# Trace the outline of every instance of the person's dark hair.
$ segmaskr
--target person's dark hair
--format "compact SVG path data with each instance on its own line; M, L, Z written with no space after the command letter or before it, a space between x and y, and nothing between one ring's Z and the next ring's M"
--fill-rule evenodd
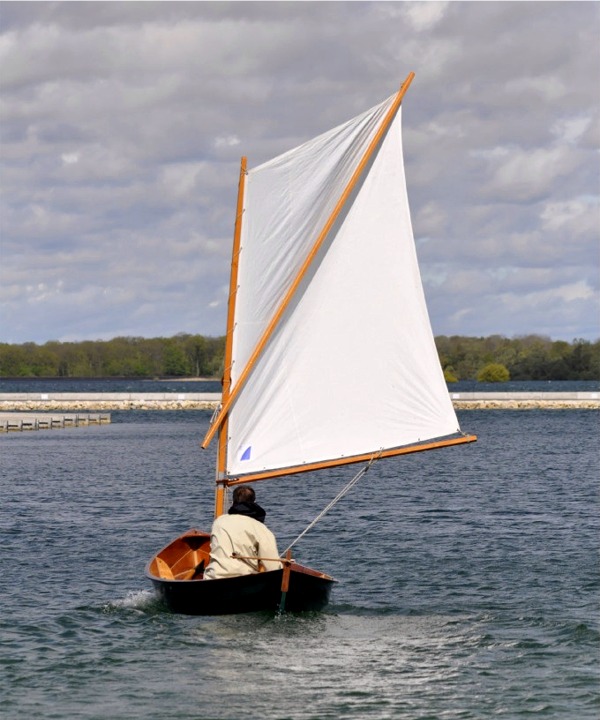
M249 502L255 502L255 493L254 489L248 486L243 485L235 488L233 492L233 503L235 504Z
M227 513L231 515L244 515L263 523L266 515L265 510L255 503L255 493L253 489L245 485L235 487L233 494L233 502Z

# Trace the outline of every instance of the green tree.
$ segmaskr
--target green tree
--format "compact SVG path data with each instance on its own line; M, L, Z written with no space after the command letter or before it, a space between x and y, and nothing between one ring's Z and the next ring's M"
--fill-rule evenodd
M27 351L32 375L36 377L51 377L56 375L56 371L58 364L58 358L56 354L44 346L38 346L33 343L27 343L22 347Z
M178 343L170 342L165 347L163 359L163 374L169 376L185 376L190 374L190 365L185 353Z
M480 370L477 375L477 382L507 382L510 378L510 374L508 369L503 365L499 363L489 363Z
M443 369L444 378L447 383L453 383L458 382L459 379L454 372L453 368L450 366L448 366Z
M205 370L207 363L208 355L206 339L199 335L192 335L183 337L183 344L186 355L194 377L199 377L205 374Z
M31 376L31 369L29 366L29 357L27 352L23 346L18 346L2 343L0 346L0 374L6 377Z
M157 377L163 375L221 378L223 374L225 337L206 337L183 333L171 338L118 337L107 341L83 341L78 343L51 341L39 346L31 342L16 345L0 342L0 377ZM593 343L578 338L572 342L556 341L537 335L522 336L510 339L496 335L485 338L456 336L439 336L435 339L441 366L447 382L478 379L488 365L501 365L507 370L511 380L600 380L600 340Z

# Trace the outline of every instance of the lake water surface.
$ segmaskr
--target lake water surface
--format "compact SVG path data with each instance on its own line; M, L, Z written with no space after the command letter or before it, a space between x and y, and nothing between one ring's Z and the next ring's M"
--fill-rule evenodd
M194 379L147 379L125 378L121 379L103 378L0 378L0 393L96 393L100 392L115 393L217 393L221 391L221 385L218 380ZM473 381L462 381L447 384L450 392L596 392L600 390L600 379L590 381L511 381L503 383L480 383Z
M596 719L600 714L598 513L599 415L597 411L489 411L459 412L462 429L480 435L477 444L377 462L355 488L295 547L295 558L335 576L339 581L326 612L278 617L269 613L220 617L189 617L170 614L155 600L143 572L150 555L188 527L210 528L215 451L198 448L211 414L204 412L114 412L111 425L0 435L0 571L0 711L5 720L33 718L252 720L546 718L572 720ZM255 489L283 550L356 472L350 468L258 484Z

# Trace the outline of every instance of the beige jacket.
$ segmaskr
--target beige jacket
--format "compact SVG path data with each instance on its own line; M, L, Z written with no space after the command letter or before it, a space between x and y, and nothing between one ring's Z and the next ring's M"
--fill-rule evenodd
M275 536L264 524L248 516L236 514L223 514L214 521L211 530L211 544L210 561L204 572L204 579L218 579L258 573L259 569L257 560L245 560L235 559L230 556L234 553L243 556L269 559L261 561L266 570L276 570L281 568L281 563L272 559L279 557Z

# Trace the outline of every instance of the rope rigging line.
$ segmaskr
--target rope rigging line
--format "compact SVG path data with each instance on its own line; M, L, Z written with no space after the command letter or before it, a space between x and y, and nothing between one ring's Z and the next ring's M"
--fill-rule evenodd
M220 408L220 404L218 404L214 409L210 420L209 425L212 425L214 422L218 413Z
M285 555L308 531L314 527L319 520L323 518L328 511L348 492L366 473L372 464L381 457L382 450L380 450L378 454L372 456L367 465L361 469L339 493L304 530L286 549L282 555Z

